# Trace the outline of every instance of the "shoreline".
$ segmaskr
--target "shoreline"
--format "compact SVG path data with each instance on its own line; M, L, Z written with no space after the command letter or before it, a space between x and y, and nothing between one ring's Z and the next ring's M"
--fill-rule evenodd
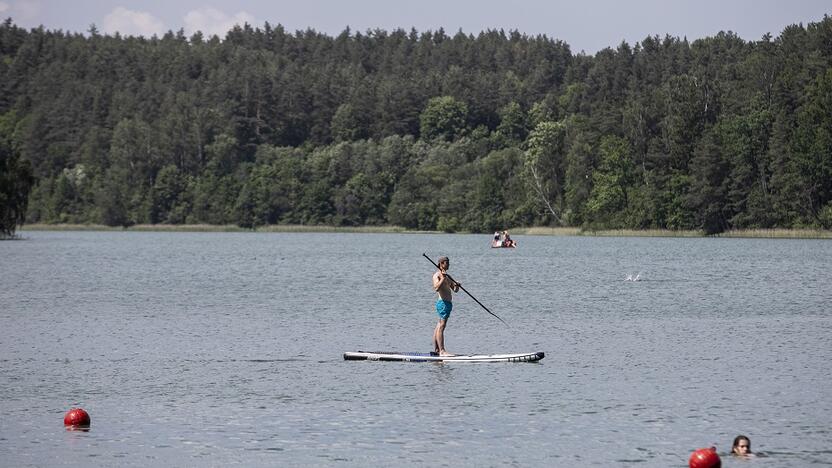
M37 223L24 225L18 228L17 232L36 231L111 231L134 232L222 232L293 233L377 233L438 234L442 231L429 231L411 230L398 226L367 226L345 227L310 225L275 225L263 226L253 229L248 229L233 225L209 225L205 224L189 225L153 225L145 224L135 225L128 228L91 224L43 224ZM788 239L832 239L832 230L808 229L753 229L729 231L707 237L700 231L679 231L655 229L640 230L626 229L616 229L592 231L586 231L576 227L527 227L508 229L515 235L548 236L629 237L720 238L765 238ZM471 234L466 231L459 234Z
M219 225L197 224L191 225L139 224L128 227L112 226L93 224L46 224L36 223L22 226L17 229L18 232L29 231L95 231L148 232L250 232L265 233L269 232L282 233L314 233L319 232L346 233L350 232L361 233L431 233L437 231L426 231L410 230L396 226L376 226L340 227L320 225L274 225L262 226L252 229L240 227L236 225Z
M664 237L687 238L755 238L790 239L832 239L832 230L808 229L784 229L780 228L766 229L748 229L728 231L712 235L705 235L702 231L683 230L679 231L656 229L637 230L633 229L615 229L592 231L585 231L578 228L562 228L533 227L529 228L517 228L509 231L516 235L543 235L566 236L613 237Z

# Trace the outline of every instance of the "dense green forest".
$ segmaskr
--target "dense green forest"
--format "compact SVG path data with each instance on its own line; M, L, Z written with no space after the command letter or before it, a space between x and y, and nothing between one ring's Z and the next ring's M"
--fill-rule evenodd
M93 25L85 34L19 28L9 18L0 27L0 139L30 167L35 177L26 222L131 225L137 223L237 224L246 228L265 224L396 225L413 229L480 232L519 226L580 226L584 228L693 229L711 233L747 228L832 228L832 16L815 23L789 26L777 36L749 42L729 32L694 40L649 35L635 45L623 43L591 55L572 53L568 44L545 36L491 30L475 34L394 30L344 31L335 38L312 30L289 32L280 26L236 27L223 38L170 32L161 37L143 38L100 35Z
M0 239L4 239L14 237L17 226L25 221L25 216L28 203L28 197L34 180L31 166L28 161L22 160L12 149L10 141L0 138Z

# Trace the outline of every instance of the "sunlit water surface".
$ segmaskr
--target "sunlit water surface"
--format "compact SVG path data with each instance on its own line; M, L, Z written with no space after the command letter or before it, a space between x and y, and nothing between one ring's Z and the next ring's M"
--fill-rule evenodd
M537 237L517 236L518 249L488 249L490 235L235 233L25 232L25 240L0 242L0 397L4 419L0 429L2 466L509 466L685 466L692 449L716 445L726 466L773 467L832 465L832 319L832 241L806 240ZM448 350L459 353L546 352L546 358L538 364L428 364L343 361L344 350L429 351L435 319L430 279L434 269L421 253L451 256L451 273L481 302L511 325L507 328L465 295L457 296L446 336ZM93 424L88 432L64 430L63 414L74 405L90 412ZM726 456L734 435L750 435L753 449L763 455L749 462Z

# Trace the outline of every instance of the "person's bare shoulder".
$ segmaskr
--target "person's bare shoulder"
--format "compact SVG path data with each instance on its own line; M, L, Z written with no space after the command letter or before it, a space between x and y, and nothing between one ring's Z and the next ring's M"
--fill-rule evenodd
M434 286L436 288L441 280L441 272L439 272L437 271L433 276L432 278Z

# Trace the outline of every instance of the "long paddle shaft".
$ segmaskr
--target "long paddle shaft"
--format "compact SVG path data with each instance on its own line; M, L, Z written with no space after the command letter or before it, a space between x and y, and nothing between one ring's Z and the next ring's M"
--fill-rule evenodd
M487 312L505 324L505 325L510 327L505 321L498 316L492 312L469 292L460 284L453 279L449 274L445 273L448 278L459 286L459 288L463 290L469 296L479 305ZM423 252L423 256L427 259L438 269L440 268L434 261Z

